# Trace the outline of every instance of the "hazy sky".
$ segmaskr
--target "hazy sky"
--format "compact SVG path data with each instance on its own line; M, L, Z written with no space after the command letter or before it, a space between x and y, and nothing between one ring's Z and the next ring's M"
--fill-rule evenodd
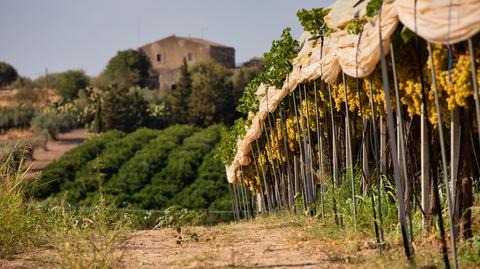
M21 75L35 78L43 73L46 66L50 72L57 72L69 69L83 69L90 75L98 75L112 56L119 50L134 48L172 34L183 36L202 37L235 47L237 64L256 56L260 56L270 48L271 41L279 37L283 28L291 25L294 37L298 37L302 31L295 14L298 9L324 6L332 1L326 0L176 0L171 1L161 0L83 0L79 1L59 0L0 0L0 61L5 61L13 65Z

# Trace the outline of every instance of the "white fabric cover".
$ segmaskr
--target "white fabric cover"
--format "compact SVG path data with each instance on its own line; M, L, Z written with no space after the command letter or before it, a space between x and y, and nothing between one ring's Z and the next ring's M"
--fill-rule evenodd
M386 53L389 51L390 37L400 22L423 38L433 43L454 44L468 39L480 31L480 0L454 0L450 8L450 0L417 0L416 28L414 13L415 13L414 0L390 0L383 3L380 23L378 16L365 24L360 40L358 35L352 35L343 30L339 30L324 39L322 47L319 41L307 41L293 62L293 70L287 77L282 89L267 88L263 84L258 92L260 103L259 111L253 118L251 126L242 140L238 141L237 153L232 164L226 167L228 182L233 183L239 183L240 165L245 166L251 164L250 153L250 144L261 136L267 113L275 111L278 105L289 92L295 90L299 84L320 78L328 83L334 83L342 69L348 76L357 77L363 78L371 74L380 60L379 37L379 27L381 27L382 35L382 43ZM339 28L349 21L356 12L362 13L366 3L351 12L345 10L349 5L353 6L357 1L345 0L340 0L332 5L332 10L326 19L328 26L332 28Z

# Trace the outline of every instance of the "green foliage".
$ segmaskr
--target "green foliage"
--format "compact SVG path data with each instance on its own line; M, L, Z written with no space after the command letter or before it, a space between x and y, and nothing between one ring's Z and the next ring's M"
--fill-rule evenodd
M230 165L232 162L235 156L237 148L237 143L239 139L243 138L246 132L246 128L250 125L250 121L246 120L242 118L236 120L234 125L227 130L223 130L221 134L221 141L218 148L216 157L225 165Z
M258 88L262 82L262 78L258 76L257 76L249 82L245 88L242 96L239 100L236 109L239 112L247 116L250 112L254 113L258 112L259 105L259 101L256 95L256 90L257 92Z
M476 235L471 238L467 239L460 247L459 253L460 255L460 260L463 266L480 266L480 236Z
M24 189L22 188L24 181L24 171L20 169L14 153L10 152L4 152L5 154L0 163L0 258L4 258L17 253L22 252L38 244L47 237L42 228L48 221L44 216L43 212L25 204L27 198ZM21 163L24 159L20 154Z
M234 91L234 95L236 102L242 97L244 91L247 86L262 70L262 68L258 67L240 67L239 69L235 70L231 78L231 79L233 86ZM263 64L263 60L261 60L262 62Z
M129 49L124 51L119 51L114 57L110 59L105 69L102 74L108 84L115 84L121 89L127 89L134 86L138 86L142 87L146 86L149 75L150 62L147 56L141 52L133 49Z
M214 158L215 150L212 150L209 154L205 156L201 165L198 169L198 175L194 182L185 188L175 196L171 203L178 205L185 208L194 209L203 209L208 208L217 200L221 199L228 194L227 185L227 181L224 167L218 159ZM216 210L223 210L231 208L231 204L226 208L210 208Z
M35 102L39 99L38 92L33 90L31 87L19 87L17 91L14 97L14 98L18 103L23 104L31 104Z
M127 209L117 209L112 201L105 199L102 193L99 193L99 197L93 204L93 208L77 209L61 206L54 207L51 213L56 221L55 229L52 231L50 240L54 242L53 248L54 256L46 262L54 263L62 268L116 268L122 265L123 256L118 254L118 249L126 242L132 230L137 224L137 217Z
M4 62L0 62L0 89L1 89L6 86L13 82L18 78L18 74L15 68L9 64Z
M118 255L118 249L126 240L132 228L136 227L139 219L127 209L116 209L111 202L106 200L101 193L98 199L92 208L84 209L65 207L63 202L50 200L40 203L34 203L30 201L25 189L25 171L19 166L12 164L16 161L9 157L0 163L0 259L8 258L15 254L24 253L36 247L46 247L51 250L51 255L42 259L42 266L47 267L76 268L114 268L120 265L122 257Z
M147 185L136 195L142 203L142 207L147 209L162 208L170 204L175 195L181 191L185 187L193 183L197 176L197 169L201 164L205 155L209 153L219 141L222 127L215 125L195 133L191 136L185 139L184 143L174 151L169 154L165 167L159 172L154 175L151 182Z
M99 185L103 185L104 182L108 182L111 176L115 174L125 162L129 160L134 154L151 140L159 135L160 131L148 129L138 129L138 130L118 140L112 142L107 145L104 151L97 155L97 157L89 161L76 173L75 179L76 180L65 185L63 191L68 191L69 193L68 201L72 203L77 204L81 202L88 197L90 201L84 201L83 204L89 204L91 200L97 193Z
M126 132L131 132L145 125L148 119L148 104L139 93L137 90L128 91L117 87L111 87L105 91L101 99L101 111L97 114L101 118L96 118L96 121L101 120L102 123L100 127L103 131L116 129Z
M6 107L0 108L0 131L5 131L12 128L28 128L32 119L34 116L35 112L34 108L30 105L22 105L18 107Z
M32 129L38 134L46 137L56 139L57 135L60 133L68 131L72 129L85 126L91 119L91 113L87 107L82 108L78 99L73 102L61 104L55 103L44 106L41 111L37 113L31 121Z
M274 86L277 88L282 88L284 82L287 76L291 71L293 67L291 62L297 55L297 48L300 44L290 36L291 28L284 29L280 40L272 41L272 46L270 51L264 54L264 71L256 76L246 87L244 92L237 105L236 110L246 115L250 112L255 113L258 111L259 102L255 94L259 86L263 83L267 85Z
M184 124L188 122L189 112L189 98L192 92L192 78L188 68L187 62L184 57L183 65L181 69L181 73L175 90L173 90L172 95L171 106L173 119L176 123L180 124Z
M205 127L215 123L228 123L232 121L234 110L234 100L232 87L231 83L227 83L227 74L225 68L221 65L213 61L202 62L191 67L192 81L192 91L188 99L189 123L199 126Z
M58 80L56 89L61 96L65 99L71 100L77 97L80 90L86 88L88 84L88 78L82 70L68 70L68 71L61 73Z
M187 229L185 229L185 226L196 225L202 224L206 218L206 212L202 211L190 210L184 208L180 208L175 206L171 206L165 210L163 215L157 220L157 224L155 228L172 228L176 233L176 243L179 245L183 243L185 235L189 236L192 240L198 241L198 234L194 233Z
M11 88L20 90L21 89L27 89L32 90L35 88L39 88L43 86L41 86L31 79L27 77L19 76L15 81L10 84L10 86Z
M297 55L297 49L299 45L298 41L292 38L291 33L291 28L287 27L289 28L284 29L281 36L281 39L272 42L272 46L270 51L264 54L265 78L266 84L273 86L280 89L283 85L284 81L286 77L291 71L293 67L291 62Z
M362 22L357 18L354 18L347 24L345 29L347 30L347 33L357 35L361 33L363 26Z
M140 129L126 136L120 135L108 139L102 138L105 134L86 142L65 155L61 159L47 167L42 174L40 183L36 191L36 197L45 198L49 196L62 197L69 203L77 205L92 205L98 200L99 190L105 192L108 198L115 201L117 206L131 205L137 208L150 209L162 209L172 205L178 205L194 209L229 210L231 205L226 187L226 178L223 165L219 160L214 158L215 148L218 143L223 126L215 125L201 131L189 125L176 125L161 131L145 129ZM220 219L229 219L228 215L210 219L214 221ZM99 143L98 139L104 140Z
M308 10L302 9L297 12L297 16L299 20L305 31L309 32L313 36L319 35L321 33L326 36L330 34L333 31L327 27L324 21L324 17L329 13L331 9L315 8Z
M367 11L366 15L369 17L373 17L377 15L378 15L379 9L380 9L381 1L379 0L370 0L366 7Z
M110 143L115 140L123 137L124 133L117 131L110 131L94 137L68 152L58 160L52 163L42 170L42 174L38 182L35 182L34 191L35 189L35 196L39 198L46 198L51 195L61 192L66 182L73 181L76 173L84 164L93 159L105 149L108 143Z
M157 138L153 139L140 150L135 153L135 155L122 165L117 173L106 183L105 188L106 192L116 197L119 203L132 203L140 207L144 208L144 198L141 193L138 193L145 185L150 183L152 177L164 167L171 151L175 149L182 143L184 139L192 134L196 129L190 126L184 125L177 125L168 128L162 131Z
M31 122L32 129L38 134L54 139L56 139L58 134L69 130L75 127L75 119L72 114L66 113L62 113L55 110L46 110L42 111L33 118Z

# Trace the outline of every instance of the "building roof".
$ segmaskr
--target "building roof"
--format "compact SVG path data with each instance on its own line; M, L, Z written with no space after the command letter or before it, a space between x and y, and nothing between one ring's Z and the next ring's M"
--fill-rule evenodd
M207 40L200 38L186 37L176 36L175 34L155 41L142 46L143 47L144 47L153 43L157 43L172 38L185 40L193 42L200 44L206 45L214 47L220 47L229 48L233 48L233 47L225 45L215 42L208 40Z

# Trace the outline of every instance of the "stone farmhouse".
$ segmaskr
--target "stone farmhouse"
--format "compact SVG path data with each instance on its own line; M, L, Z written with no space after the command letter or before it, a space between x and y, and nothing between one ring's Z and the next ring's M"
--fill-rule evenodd
M146 44L138 49L146 54L150 60L152 65L152 85L158 88L174 90L180 75L180 69L183 64L183 59L187 60L188 65L211 59L216 61L228 68L235 68L235 48L198 38L182 37L173 35L148 44Z

